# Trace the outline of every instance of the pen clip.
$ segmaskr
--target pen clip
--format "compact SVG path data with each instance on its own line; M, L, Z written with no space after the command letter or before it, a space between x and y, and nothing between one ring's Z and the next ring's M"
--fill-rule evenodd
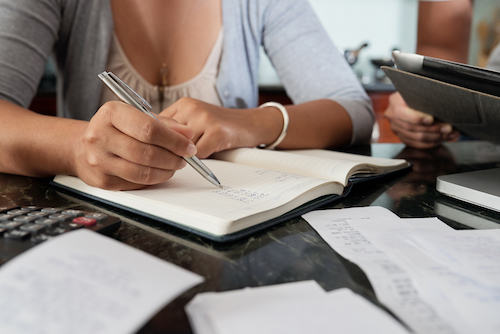
M106 84L108 88L124 102L139 109L140 110L156 119L156 116L149 110L153 107L141 96L137 93L117 76L113 73L104 71L98 75L102 82Z
M126 83L113 73L111 72L107 72L110 76L120 84L123 86L137 98L138 98L141 103L146 107L149 109L152 109L152 106L141 96L137 93L128 85Z

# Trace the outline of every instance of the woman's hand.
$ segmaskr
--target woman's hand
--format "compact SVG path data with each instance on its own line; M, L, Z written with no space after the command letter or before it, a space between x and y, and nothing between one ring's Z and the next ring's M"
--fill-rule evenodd
M194 131L194 136L191 140L196 144L198 151L197 158L205 158L216 152L239 147L254 147L260 144L273 141L278 135L283 122L281 114L277 109L272 113L258 109L231 109L212 105L190 98L182 98L163 111L161 115L170 117L174 119L178 122L186 125ZM272 133L266 133L266 123L264 117L274 117L277 129L273 129Z
M458 131L454 130L450 124L435 121L432 115L423 113L408 107L400 94L396 92L389 97L389 105L384 115L390 122L392 131L399 137L402 142L409 146L417 148L428 148L435 147L446 141L457 141L460 135Z
M79 177L89 185L107 189L118 190L137 189L149 185L163 182L173 176L175 171L184 167L186 163L182 157L188 157L196 154L196 148L190 140L193 136L193 131L188 127L165 117L159 117L160 122L128 105L121 102L108 102L101 107L81 133L78 132L73 169Z

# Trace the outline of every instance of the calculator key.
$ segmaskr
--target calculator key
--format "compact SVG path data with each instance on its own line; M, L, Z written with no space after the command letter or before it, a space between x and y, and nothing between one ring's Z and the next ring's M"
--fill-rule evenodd
M16 215L23 215L27 213L28 212L21 209L17 209L13 210L7 211L7 214Z
M42 233L38 233L36 234L31 236L31 241L36 242L42 242L47 240L53 237L46 235L48 234Z
M27 212L35 211L40 210L40 207L34 206L23 206L22 205L21 210L23 210Z
M19 230L30 232L31 234L35 234L44 231L46 228L46 226L39 224L27 224L20 226Z
M37 217L23 216L18 216L13 218L13 221L25 223L31 223L38 219Z
M30 232L18 230L19 229L15 229L8 232L4 233L4 238L12 239L16 239L23 240L29 238L31 234L30 233Z
M39 224L44 225L50 229L57 227L60 223L59 220L46 218L42 218L35 221L36 224Z
M56 236L64 233L69 231L70 230L60 227L54 227L56 228L46 230L45 234L49 236Z
M43 212L56 213L63 211L62 210L64 209L52 207L47 207L40 210Z
M10 221L0 222L0 228L5 228L10 231L11 230L15 229L23 225L23 223L19 222Z
M0 214L0 222L3 221L11 220L19 215L11 214Z
M99 222L105 221L108 217L108 215L102 213L98 213L96 212L94 213L89 213L85 215L85 217L95 219Z
M84 214L84 212L79 210L65 210L61 212L61 214L70 216L74 218L76 217L83 216Z
M15 206L0 206L0 212L11 210L17 207Z
M30 212L26 215L32 217L36 217L40 218L45 217L51 214L47 212L37 211L33 211L31 212Z
M0 236L2 236L5 232L9 231L5 228L0 228Z
M60 224L61 228L65 228L69 230L74 230L78 229L83 228L86 226L84 225L79 223L72 222L68 222Z
M33 211L42 209L40 208L42 207L31 205L27 205L29 206L22 206L21 209L26 210Z
M72 219L73 223L81 224L87 226L94 226L97 222L97 220L93 218L83 217L77 217L77 218Z
M50 219L55 219L61 222L67 221L71 219L71 217L67 215L59 214L53 214L48 217Z

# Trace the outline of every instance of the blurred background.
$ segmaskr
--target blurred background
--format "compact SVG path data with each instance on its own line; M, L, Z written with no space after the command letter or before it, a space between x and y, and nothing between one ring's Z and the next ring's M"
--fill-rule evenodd
M408 52L415 52L417 24L418 0L309 0L332 40L347 59L372 100L376 114L377 123L374 129L373 142L400 142L392 132L383 116L383 112L388 105L388 97L395 89L380 69L380 65L391 65L391 52L395 49ZM500 0L475 0L469 54L469 64L484 67L490 51L500 42ZM278 76L263 51L261 64L259 72L260 102L273 101L284 103L290 102L280 83ZM49 60L44 78L40 84L39 93L32 103L32 110L47 114L55 114L55 68Z

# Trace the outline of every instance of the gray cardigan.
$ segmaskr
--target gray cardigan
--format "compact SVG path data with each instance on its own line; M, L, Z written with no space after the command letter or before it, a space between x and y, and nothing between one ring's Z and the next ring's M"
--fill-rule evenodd
M307 0L222 0L224 38L223 51L217 81L217 90L224 106L232 108L252 108L258 105L258 69L261 44L275 68L288 94L296 104L317 99L331 99L342 105L350 115L354 127L351 144L369 142L374 119L369 99L340 53L335 47L322 27ZM0 0L0 97L27 108L36 91L49 55L53 52L57 67L58 116L78 119L89 120L98 108L101 84L96 75L105 70L113 26L112 15L109 0Z

